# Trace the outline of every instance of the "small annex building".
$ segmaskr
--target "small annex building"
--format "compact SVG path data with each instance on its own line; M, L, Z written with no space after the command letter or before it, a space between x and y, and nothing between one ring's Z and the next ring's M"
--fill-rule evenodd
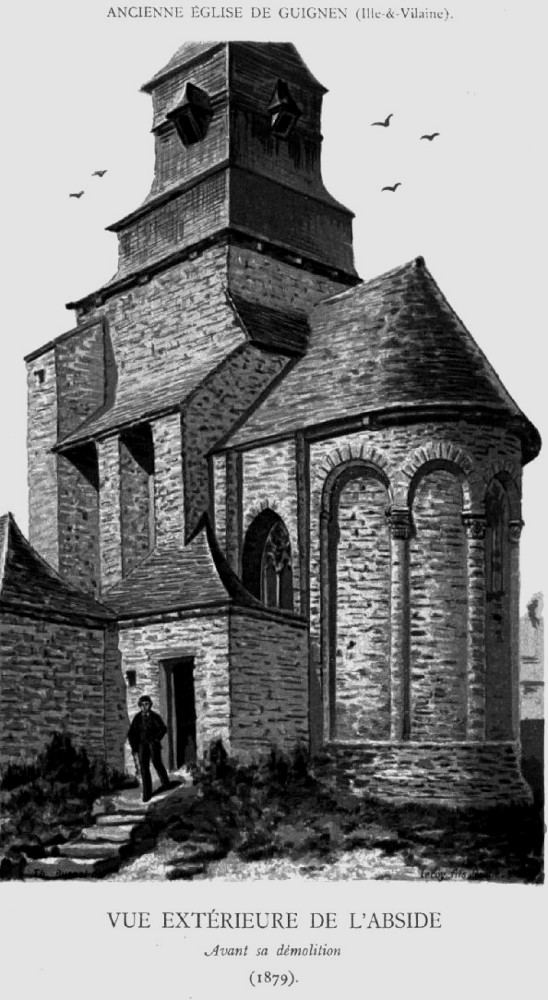
M522 466L537 455L541 441L445 298L420 257L372 280L361 283L352 263L352 213L326 192L320 172L322 87L289 43L186 43L143 89L152 99L156 162L152 190L139 208L109 228L119 236L119 270L103 287L75 303L76 327L28 355L30 545L9 518L3 519L0 613L2 672L1 758L33 752L54 728L65 727L116 766L121 766L128 722L142 693L149 692L168 723L169 766L193 762L219 737L234 754L251 756L304 743L357 785L380 797L480 804L525 800L528 793L519 768L519 552Z

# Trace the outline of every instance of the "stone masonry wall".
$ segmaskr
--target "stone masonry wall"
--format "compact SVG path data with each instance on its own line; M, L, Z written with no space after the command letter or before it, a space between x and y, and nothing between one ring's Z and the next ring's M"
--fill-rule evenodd
M71 451L70 457L64 454L58 457L58 482L59 508L58 519L59 541L59 573L72 585L95 596L99 595L100 585L99 515L99 480L97 455L94 443Z
M212 465L213 491L214 524L217 540L222 550L226 553L227 531L226 533L227 521L227 491L226 487L227 471L227 454L213 455Z
M31 543L54 568L59 569L59 480L63 475L65 467L51 451L59 438L73 430L103 404L105 396L105 352L103 326L100 320L94 323L86 324L76 333L65 336L54 346L27 361L28 405L28 431L27 435L29 502L29 535Z
M296 471L296 454L294 441L284 441L243 453L242 494L242 548L246 533L255 517L266 508L270 508L282 518L289 533L291 548L293 580L294 607L297 612L300 608L300 574L297 520Z
M58 432L60 438L70 433L101 406L105 399L106 386L105 365L105 350L103 325L100 321L86 326L60 342L56 346L57 362Z
M2 651L0 670L1 703L0 756L3 761L22 756L32 757L42 749L56 730L68 733L76 744L84 746L90 756L105 759L105 695L104 691L105 643L103 631L11 614L3 613L0 617L0 644Z
M368 429L310 443L310 642L312 687L321 691L323 686L321 615L321 587L320 516L326 479L337 468L343 469L349 460L361 457L379 468L388 477L390 498L405 506L408 498L410 473L405 471L414 462L426 462L432 454L453 454L467 466L464 484L464 503L466 508L482 512L487 485L499 469L506 469L511 476L519 493L521 482L521 450L519 440L509 432L499 428L482 427L480 435L478 428L463 421L458 423L428 423L403 427L389 427L377 430ZM314 720L321 741L322 718Z
M347 784L359 793L378 799L405 804L414 801L453 808L470 806L481 809L497 805L524 804L531 802L531 793L521 774L516 746L512 743L475 742L420 742L371 743L367 745L337 744L331 745L319 766L329 774L337 776L339 782Z
M462 521L463 496L460 484L453 472L438 470L426 474L418 483L413 505L414 536L410 544L411 668L411 739L463 739L466 733L467 602L466 543Z
M287 364L287 358L276 354L260 350L249 344L235 352L208 378L206 382L193 396L185 408L183 422L183 435L186 523L187 536L192 533L203 511L213 513L209 493L209 479L208 452L231 428Z
M118 631L117 627L108 627L104 633L105 655L104 683L105 717L105 747L106 759L110 766L123 773L125 764L124 753L124 745L129 725L126 691L126 686L122 672L121 655L119 648Z
M199 758L206 752L212 740L220 737L228 750L230 743L228 641L228 615L220 614L216 616L204 616L124 628L120 630L119 645L122 659L121 668L124 675L129 670L136 670L136 685L127 689L129 719L138 711L138 698L145 693L152 697L155 709L166 712L166 707L162 702L163 690L161 674L162 661L180 657L194 657L194 687L195 691L197 751ZM129 752L126 744L126 759L130 769Z
M330 278L309 272L303 268L276 260L255 250L232 246L229 251L228 262L229 288L244 295L249 300L256 301L273 308L305 313L318 301L345 290L348 286Z
M336 734L338 739L386 739L390 735L390 540L385 513L389 501L385 487L376 479L361 477L352 479L342 490L338 505L338 540L336 566L336 663L335 667L336 705Z
M184 507L181 417L178 412L158 419L152 422L152 433L154 444L154 493L155 537L156 545L174 545L182 548L184 541Z
M230 636L231 684L231 747L235 753L243 752L250 754L276 746L288 752L298 743L308 743L308 678L306 648L307 644L307 630L302 622L275 620L265 616L235 611L231 613Z
M152 528L154 516L154 501L153 497L154 481L153 471L154 467L152 437L149 442L144 434L143 439L121 436L120 441L120 500L121 514L122 568L124 577L146 557L153 547L154 535Z
M120 445L118 435L97 442L98 469L99 475L99 525L101 584L102 593L122 578L121 507L121 492Z
M58 416L55 349L51 348L27 363L27 406L28 412L27 441L29 503L29 539L40 555L57 570L59 565L57 462L57 456L50 451L57 441L57 424Z
M166 396L174 386L193 388L198 374L211 369L245 338L226 300L227 246L217 245L108 299L103 307L92 311L80 310L80 319L84 322L102 315L108 319L112 351L112 365L117 379L116 406L119 412L131 411L135 420L139 415L134 406L141 400L154 403L160 410L166 403Z

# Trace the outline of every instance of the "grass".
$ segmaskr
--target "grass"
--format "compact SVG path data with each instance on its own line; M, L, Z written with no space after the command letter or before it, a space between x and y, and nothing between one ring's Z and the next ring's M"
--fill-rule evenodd
M294 860L312 855L320 861L336 860L344 850L380 849L385 856L397 855L430 878L535 882L543 881L543 822L538 807L508 807L457 810L417 804L393 805L353 794L318 776L305 750L299 747L291 757L274 751L263 761L245 765L229 758L217 743L207 765L197 769L194 780L201 794L182 815L171 819L167 835L181 842L199 832L220 844L226 853L235 852L244 862L285 857Z

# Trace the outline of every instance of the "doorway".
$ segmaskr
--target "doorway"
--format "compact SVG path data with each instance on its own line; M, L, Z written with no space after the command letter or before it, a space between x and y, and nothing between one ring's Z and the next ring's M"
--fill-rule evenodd
M163 670L165 685L168 734L168 757L170 769L174 770L196 764L196 712L194 678L194 657L183 657L163 662Z

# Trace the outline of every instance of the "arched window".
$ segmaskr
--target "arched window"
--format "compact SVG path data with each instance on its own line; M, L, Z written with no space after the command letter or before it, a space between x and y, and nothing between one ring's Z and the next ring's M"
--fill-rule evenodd
M456 465L441 459L424 464L417 472L411 490L414 532L409 547L410 643L410 732L411 740L463 740L466 735L466 682L468 607L467 545L462 518L464 495L462 473Z
M512 667L510 617L510 591L512 583L510 576L509 529L510 511L509 498L503 482L496 476L489 484L485 498L486 526L485 549L485 590L486 594L485 617L486 679L485 709L486 717L486 739L509 739L512 735Z
M503 486L497 479L493 479L490 484L485 499L486 523L487 527L486 540L486 590L488 598L503 596L507 588L506 543L509 516L508 507L508 500Z
M325 692L329 700L329 737L335 740L384 740L390 737L390 541L386 515L389 504L388 484L383 471L360 459L349 461L334 469L324 491L324 509L328 516L324 521L323 556L324 662L328 664Z
M247 532L243 550L242 565L242 577L244 586L267 606L289 610L293 610L293 581L290 538L287 529L282 519L270 509L266 509L254 519Z

